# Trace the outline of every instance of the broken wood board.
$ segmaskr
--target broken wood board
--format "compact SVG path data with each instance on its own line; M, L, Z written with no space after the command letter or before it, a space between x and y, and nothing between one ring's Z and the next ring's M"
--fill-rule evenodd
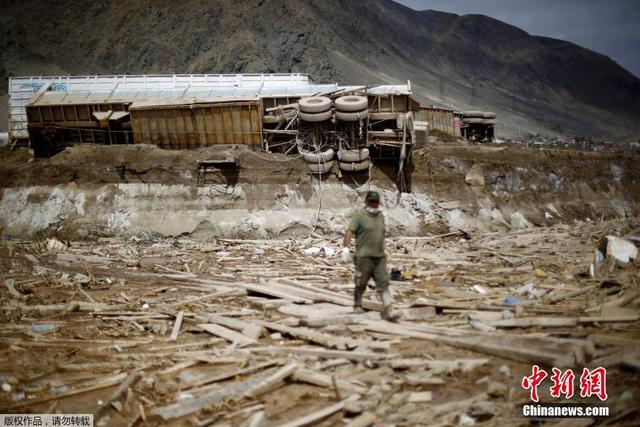
M324 359L338 359L338 358L356 361L377 360L391 358L397 356L392 354L355 351L328 350L320 348L290 347L278 346L269 346L267 347L256 347L248 348L247 350L253 353L282 353L280 352L291 354L304 355L316 357Z
M300 382L304 382L322 387L331 388L333 387L333 381L331 376L326 374L316 372L306 369L300 368L293 373L292 378L293 379ZM362 394L367 392L367 387L350 383L350 382L339 379L334 380L338 388L341 392L345 392Z
M354 343L352 340L327 334L323 334L306 328L295 328L271 322L263 321L255 321L260 325L270 330L272 330L289 335L296 338L321 345L328 348L333 348L341 350L345 350L357 347L360 343Z
M459 370L463 372L466 372L489 363L489 359L486 358L470 359L438 360L431 360L423 358L412 358L410 359L395 359L391 360L390 365L393 369L407 369L417 367L424 367L436 373L445 372L451 372Z
M207 323L209 324L198 324L197 327L213 335L217 336L226 340L233 343L236 343L241 346L245 346L255 344L257 341L242 334L232 330L216 324Z
M179 400L171 404L154 408L149 413L149 417L158 417L166 421L185 416L195 413L206 407L210 406L225 400L240 396L248 390L262 383L265 379L270 377L270 374L263 374L246 380L232 383L198 395L190 399Z
M556 347L549 349L544 340L538 339L523 338L512 335L501 334L491 335L474 331L462 335L462 331L457 331L457 336L448 336L444 333L424 332L413 330L416 326L411 324L393 324L386 322L378 322L368 321L363 323L367 330L391 334L397 336L406 336L445 344L458 348L462 348L527 363L536 363L548 366L574 366L576 362L576 344L567 342L566 348L560 349Z
M346 399L335 404L331 405L319 410L313 412L307 415L292 421L280 425L279 427L302 427L311 425L316 423L330 416L331 415L344 409L345 405L348 400ZM358 397L355 395L351 397ZM352 400L352 398L348 398Z
M228 317L216 314L206 313L208 314L196 315L193 317L199 322L215 323L223 327L235 330L252 339L257 340L262 336L265 331L265 328L252 322Z

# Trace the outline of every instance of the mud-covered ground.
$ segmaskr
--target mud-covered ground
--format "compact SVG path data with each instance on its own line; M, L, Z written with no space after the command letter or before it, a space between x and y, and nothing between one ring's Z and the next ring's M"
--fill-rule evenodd
M394 165L377 160L370 173L358 174L339 173L337 169L319 179L311 175L300 157L228 147L173 151L145 145L123 146L73 146L49 159L33 159L27 149L3 149L0 154L0 231L13 237L56 236L64 238L96 239L100 237L149 233L160 236L189 235L196 240L212 236L254 238L297 236L315 233L333 235L341 233L349 216L360 206L364 192L370 188L382 191L389 235L419 235L459 229L492 231L636 217L640 198L640 163L637 155L592 153L569 150L532 149L509 146L482 146L444 145L418 149L413 152L410 179L411 193L397 194ZM235 158L238 167L229 166L198 175L198 161ZM480 168L485 183L481 186L468 184L464 178L473 166Z

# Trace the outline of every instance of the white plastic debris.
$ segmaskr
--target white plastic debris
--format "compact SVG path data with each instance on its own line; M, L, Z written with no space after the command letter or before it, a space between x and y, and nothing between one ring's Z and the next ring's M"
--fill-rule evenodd
M502 314L503 319L507 320L515 318L514 317L514 313L510 310L504 310L503 309Z
M311 247L306 249L305 249L301 252L305 255L315 255L319 253L320 253L321 249L320 247Z
M144 310L148 310L150 306L148 303L144 303L142 306L143 311Z
M487 290L480 285L477 284L472 286L472 289L482 295L486 295L488 292Z
M73 276L74 281L80 284L86 284L90 282L91 280L89 276L80 273L76 273L74 277Z
M553 217L553 215L549 214L551 213L545 211L544 214L545 219L552 219Z
M48 250L53 252L57 252L64 251L66 247L64 243L54 237L46 240L46 245Z
M11 385L5 382L6 383L3 383L1 387L2 387L3 392L7 392L7 393L11 391Z
M475 329L485 332L491 332L496 331L496 328L483 322L479 320L470 320L470 325Z
M475 420L467 414L464 413L460 415L458 425L465 426L473 425L475 424Z
M611 256L617 260L623 263L627 263L637 259L638 253L638 249L632 242L625 239L614 236L606 236L608 243L606 247L606 257Z
M524 294L528 295L532 294L533 291L535 287L535 285L533 282L529 282L516 289L516 293L520 294Z
M335 249L329 246L323 246L322 249L324 251L325 257L330 258L328 257L332 257L336 252Z

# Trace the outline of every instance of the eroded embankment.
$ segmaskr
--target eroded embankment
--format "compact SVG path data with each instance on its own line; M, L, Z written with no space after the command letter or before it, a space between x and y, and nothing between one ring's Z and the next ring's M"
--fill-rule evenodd
M313 230L323 233L341 233L349 216L361 206L363 193L371 187L380 190L383 196L389 233L393 235L414 235L457 228L466 230L516 228L560 222L584 221L615 217L636 217L639 194L637 157L512 148L498 150L493 147L438 147L415 151L412 178L413 193L397 196L389 168L374 168L370 182L365 177L332 175L320 182L310 175L301 159L244 150L211 148L189 151L168 151L149 146L75 146L50 159L32 160L27 150L3 151L0 172L2 183L0 206L0 228L5 236L28 237L55 234L63 237L92 238L108 235L130 235L150 233L166 236L188 235L197 239L215 236L257 238L274 236L307 235ZM239 167L206 174L204 184L198 180L197 160L223 158L229 154L238 159ZM471 186L465 182L465 175L474 164L482 165L485 186Z

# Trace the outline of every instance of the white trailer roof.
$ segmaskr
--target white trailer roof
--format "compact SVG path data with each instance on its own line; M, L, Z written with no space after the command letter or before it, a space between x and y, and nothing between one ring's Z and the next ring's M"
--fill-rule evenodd
M275 97L296 97L321 94L357 91L373 94L411 94L409 82L405 85L356 86L340 86L336 84L315 84L307 74L202 74L200 75L121 75L107 76L103 75L89 76L49 76L15 77L9 79L9 130L10 138L28 138L26 113L25 106L31 102L41 105L132 102L154 99L211 99L215 98L236 99L245 99ZM32 98L39 92L39 96Z
M154 91L159 92L158 97L173 96L191 87L197 87L211 90L218 88L243 90L248 89L280 87L305 87L314 83L309 75L300 73L285 74L274 73L270 74L184 74L162 75L98 75L76 76L26 76L9 78L9 138L28 138L26 113L25 107L36 93L46 86L48 92L72 93L81 95L102 97L117 95L121 97L137 94L141 91L148 91L146 97L153 96Z

